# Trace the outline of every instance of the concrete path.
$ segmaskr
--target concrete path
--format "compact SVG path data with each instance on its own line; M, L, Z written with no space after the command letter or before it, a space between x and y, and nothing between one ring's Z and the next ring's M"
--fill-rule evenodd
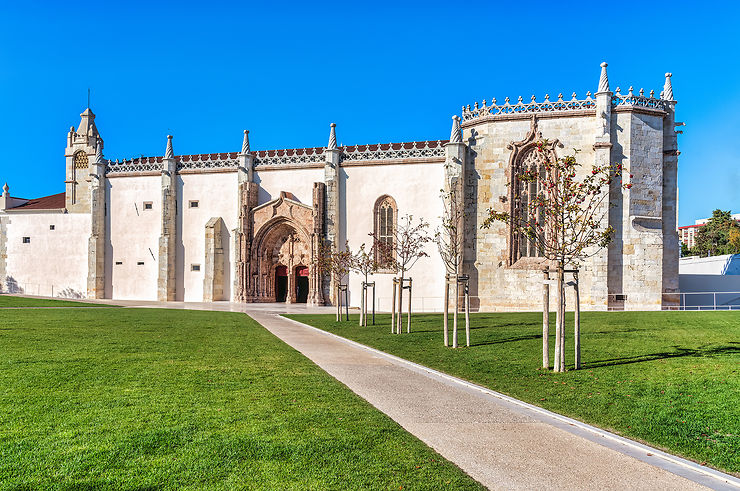
M333 308L278 304L182 303L102 301L132 307L177 308L245 312L282 340L309 358L320 367L488 488L493 489L740 489L740 479L733 477L503 395L297 322L279 316L279 312L310 313L333 313Z
M490 489L676 489L740 489L740 480L589 426L457 379L265 311L253 311L248 314L285 342L302 353L327 372Z

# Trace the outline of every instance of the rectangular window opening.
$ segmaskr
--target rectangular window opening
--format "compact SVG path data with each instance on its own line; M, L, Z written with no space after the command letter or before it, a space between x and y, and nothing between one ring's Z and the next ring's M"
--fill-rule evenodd
M144 265L144 261L140 261L136 263L138 264L136 265L140 265L138 266Z
M200 271L200 264L191 264L191 271Z
M30 243L30 237L23 237L21 242L25 244Z
M199 201L197 200L193 200L189 201L189 207L192 208L198 208L199 206Z
M49 230L55 230L55 225L51 224L53 225L49 225Z
M144 202L143 205L143 209L146 210L152 210L153 208L153 203L151 202Z
M121 265L124 263L121 261L116 261L115 264L117 265Z

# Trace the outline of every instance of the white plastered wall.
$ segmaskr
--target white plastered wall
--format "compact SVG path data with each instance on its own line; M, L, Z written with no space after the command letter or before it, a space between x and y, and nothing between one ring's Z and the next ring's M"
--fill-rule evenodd
M292 193L297 199L301 203L312 206L313 190L313 182L324 182L324 167L319 168L292 169L278 170L257 170L254 174L254 180L259 186L259 193L258 204L260 205L275 199L279 198L281 190Z
M161 175L151 176L117 177L108 179L109 186L107 196L107 227L109 239L106 246L106 272L110 271L110 276L106 278L106 297L115 299L148 300L157 301L158 262L159 238L161 231ZM152 202L152 209L144 210L144 202Z
M178 189L177 220L178 224L177 255L177 301L199 302L203 300L203 283L205 271L205 226L212 217L220 217L224 220L227 236L223 240L224 256L228 258L228 264L225 268L224 291L225 298L232 299L233 295L232 287L234 279L235 269L234 230L237 226L238 206L238 194L237 172L228 173L196 174L179 174L177 183ZM190 208L190 201L198 201L198 207ZM192 271L192 264L200 265L200 271Z
M69 214L56 212L44 213L8 213L9 223L7 229L7 276L22 289L17 292L33 295L81 298L86 296L88 265L87 261L88 239L90 235L90 214ZM23 237L30 237L30 243L23 243ZM50 225L54 225L54 230L50 230ZM7 290L5 284L3 290Z
M352 251L357 251L361 244L366 243L366 250L372 246L372 238L368 234L373 232L374 226L373 208L377 199L386 194L395 199L398 209L398 216L412 215L416 224L421 217L430 224L428 231L431 237L440 224L443 208L440 190L444 184L443 163L417 164L397 164L341 167L340 180L340 230L340 244L347 240ZM406 276L413 278L412 308L416 311L426 311L441 310L444 284L444 268L435 243L430 241L425 250L429 257L422 257ZM390 311L392 294L392 279L396 274L378 273L369 279L376 282L377 309ZM351 306L360 306L362 277L355 273L351 273L349 283ZM407 304L404 299L404 311Z

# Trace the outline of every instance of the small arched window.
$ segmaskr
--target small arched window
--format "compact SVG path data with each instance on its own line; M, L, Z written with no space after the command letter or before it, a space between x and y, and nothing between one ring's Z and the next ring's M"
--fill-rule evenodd
M376 202L374 209L374 235L377 242L375 250L376 259L386 270L389 265L388 254L391 254L391 258L395 256L394 240L396 227L397 213L397 208L395 200L391 197L386 195L379 198Z

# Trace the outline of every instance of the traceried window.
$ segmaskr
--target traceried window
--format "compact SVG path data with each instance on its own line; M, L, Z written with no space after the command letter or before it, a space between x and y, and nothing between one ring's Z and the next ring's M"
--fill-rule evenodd
M85 176L84 170L88 168L88 155L81 151L74 154L73 167L72 171L73 173L72 178L73 182L77 180L77 174L78 170L82 172L82 176ZM72 186L72 203L77 203L76 194L76 182Z
M375 220L374 231L378 246L376 249L376 261L384 265L384 269L388 269L388 254L394 255L394 232L396 228L397 214L397 207L395 201L392 197L385 195L378 199L375 204L374 213Z
M513 190L512 204L513 204L512 222L522 226L531 225L536 231L535 218L537 223L542 224L544 219L544 214L541 208L534 211L530 209L530 202L543 192L538 182L528 182L515 179ZM527 171L539 176L545 172L544 163L545 159L543 153L533 147L523 153L516 163L515 176ZM513 253L513 261L526 257L541 257L542 253L538 248L535 240L512 230L511 242Z
M74 157L74 168L77 169L86 169L88 166L88 156L83 152L77 152Z

